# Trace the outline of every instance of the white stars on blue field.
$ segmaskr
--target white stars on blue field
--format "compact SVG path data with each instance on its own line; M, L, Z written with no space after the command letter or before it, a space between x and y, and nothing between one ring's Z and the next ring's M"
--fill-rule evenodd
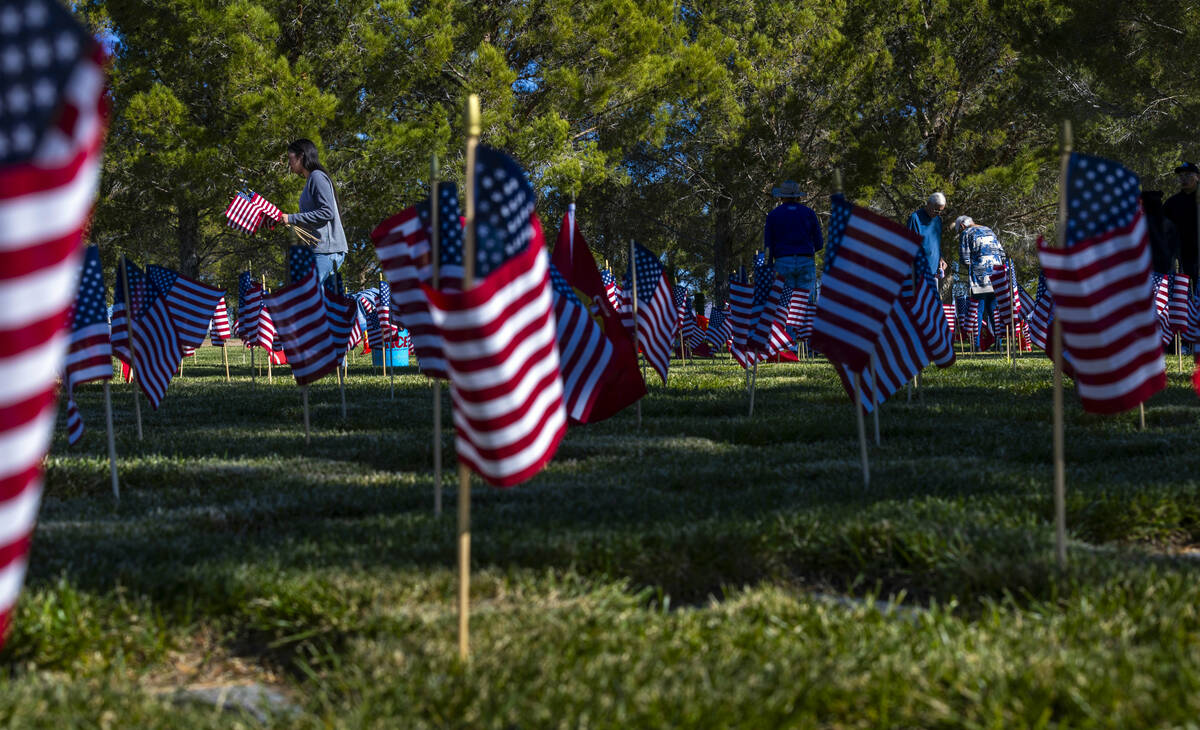
M1068 217L1066 244L1072 246L1106 232L1129 225L1133 220L1138 209L1140 182L1137 176L1119 163L1102 158L1072 153L1069 166L1067 185Z

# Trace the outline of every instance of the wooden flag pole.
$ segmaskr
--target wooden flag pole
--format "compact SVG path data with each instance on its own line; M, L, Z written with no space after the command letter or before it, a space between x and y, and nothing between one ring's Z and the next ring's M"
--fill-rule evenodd
M308 384L301 386L303 410L303 416L305 431L305 437L306 445L311 442L310 435L310 422L308 396Z
M224 369L225 367L226 383L230 382L229 362L227 354L228 340L224 340L222 347L223 359Z
M269 349L266 354L267 356L267 371L269 384L273 384L272 360L273 348L273 342L272 342ZM265 307L265 297L267 293L265 278L265 274L262 275L263 302L262 307ZM260 327L261 325L261 316L262 308L260 308Z
M1065 446L1063 400L1063 342L1060 316L1055 318L1052 332L1054 376L1053 413L1054 491L1055 525L1055 549L1056 563L1059 569L1064 569L1067 561L1065 515ZM1067 180L1072 144L1072 130L1070 120L1064 120L1062 130L1056 247L1065 248L1068 215L1067 200Z
M466 120L467 135L465 157L465 223L463 253L463 291L469 291L473 285L476 250L476 202L475 198L476 152L481 130L479 96L472 93L467 99ZM470 472L465 463L459 463L458 545L459 572L458 593L458 618L459 658L464 661L469 658L469 602L470 568Z
M434 514L439 517L442 513L442 413L441 380L433 377L433 426L432 431L434 499ZM439 288L440 244L439 212L440 204L439 160L435 152L431 155L430 212L430 234L432 275L431 284L435 290Z
M136 361L136 348L133 325L133 310L128 283L128 273L126 257L122 253L119 264L119 277L122 283L125 306L125 318L130 357L130 374L133 396L137 435L139 441L143 440L143 430L138 391Z
M879 420L880 403L874 402L875 398L873 394L873 416L874 438L876 446L881 446L881 442ZM878 393L877 355L872 353L870 365L871 369L873 389L873 393Z
M341 413L343 421L347 420L347 408L345 394L343 368L339 366L334 368L337 372L341 405Z
M104 380L103 385L105 408L108 452L109 456L111 481L114 497L119 502L120 495L114 434L110 389L109 380Z
M632 291L631 302L633 322L635 353L640 352L640 346L637 322L637 281L635 241L631 238L629 250L629 263L631 278L631 287ZM639 431L642 424L642 414L641 397L637 402L637 424ZM646 365L643 358L641 368L644 383L646 379Z
M749 417L753 416L755 393L756 392L757 360L753 364L751 379L751 385L749 397Z
M863 399L861 378L848 370L847 375L852 381L855 391L855 407L858 433L860 444L860 454L863 474L864 488L869 487L869 465L865 426L862 407ZM843 192L842 175L839 168L835 168L833 172L834 180L834 191L836 195Z
M1181 341L1181 337L1180 333L1176 333L1175 340L1177 354L1178 360L1178 364L1179 372L1182 373L1183 371L1182 358Z
M860 451L864 488L869 487L869 465L865 427L862 404L863 403L861 379L852 372L847 371L848 376L854 384L855 392L855 405L858 433L860 444Z

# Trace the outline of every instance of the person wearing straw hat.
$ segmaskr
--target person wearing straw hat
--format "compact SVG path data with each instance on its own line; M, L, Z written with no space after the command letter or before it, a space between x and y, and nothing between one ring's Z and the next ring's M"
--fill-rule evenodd
M798 201L805 196L795 181L786 181L781 186L773 188L772 194L781 201L767 216L764 228L764 240L769 263L774 263L776 273L792 288L811 290L815 282L814 254L823 248L823 242L820 223L814 211Z
M995 266L1004 264L1006 255L994 232L988 227L978 224L969 216L961 215L955 221L950 230L959 234L959 249L961 263L967 267L967 290L970 298L979 301L981 321L992 322L996 296L991 283L990 278Z
M319 285L339 269L345 258L348 247L332 182L328 174L320 164L317 146L309 139L297 139L287 146L287 158L290 171L304 178L306 182L299 198L299 213L283 215L283 224L300 226L314 235L317 241L314 250Z
M1180 270L1191 277L1192 281L1196 281L1200 246L1198 235L1198 217L1200 217L1200 201L1197 197L1197 187L1200 182L1200 168L1194 162L1185 162L1173 170L1178 176L1181 190L1168 198L1163 206L1163 213L1174 225L1178 233L1180 246L1179 251Z

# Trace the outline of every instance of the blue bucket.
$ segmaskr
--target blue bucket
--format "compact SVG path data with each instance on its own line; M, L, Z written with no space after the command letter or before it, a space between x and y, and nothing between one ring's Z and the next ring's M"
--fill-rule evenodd
M396 347L389 347L386 349L387 355L387 363L388 367L407 367L409 364L409 348L406 344ZM372 349L372 364L375 366L382 366L384 361L384 350L381 348ZM410 342L407 329L400 329L398 337L400 342L405 343Z

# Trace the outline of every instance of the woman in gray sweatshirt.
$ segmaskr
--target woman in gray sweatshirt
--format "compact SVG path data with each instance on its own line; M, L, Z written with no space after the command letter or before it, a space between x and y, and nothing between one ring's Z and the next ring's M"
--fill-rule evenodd
M283 222L300 226L313 233L318 242L314 249L319 284L339 269L343 262L348 248L331 179L320 163L316 145L308 139L298 139L287 146L289 169L307 180L299 199L299 213L283 215Z

